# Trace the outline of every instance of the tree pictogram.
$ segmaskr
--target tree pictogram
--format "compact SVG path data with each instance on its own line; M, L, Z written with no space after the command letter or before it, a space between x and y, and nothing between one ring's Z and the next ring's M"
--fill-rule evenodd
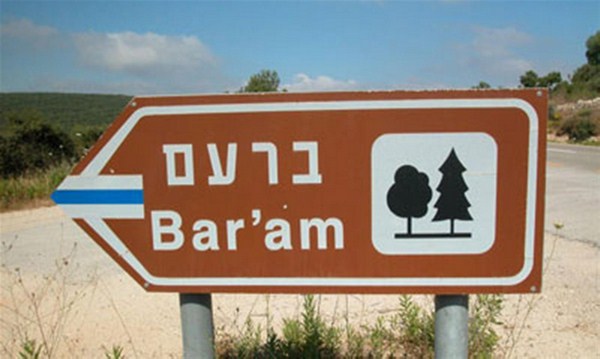
M387 193L387 203L389 208L395 215L403 218L407 218L407 234L396 234L396 238L411 237L415 237L412 233L412 218L421 218L428 212L428 204L432 197L432 191L429 185L429 179L426 174L418 171L415 167L408 165L404 165L397 169L394 178L394 183Z
M454 220L472 221L473 219L468 209L471 205L467 199L465 193L469 189L462 175L466 169L457 157L456 152L452 149L446 160L439 169L443 176L436 190L440 193L440 195L434 206L437 211L432 221L437 221L450 220L450 230L449 237L471 237L471 233L455 233Z

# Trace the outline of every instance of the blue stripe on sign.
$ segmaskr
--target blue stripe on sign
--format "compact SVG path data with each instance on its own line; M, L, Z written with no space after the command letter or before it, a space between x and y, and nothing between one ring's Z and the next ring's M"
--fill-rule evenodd
M143 204L143 190L57 190L51 194L52 200L57 204Z

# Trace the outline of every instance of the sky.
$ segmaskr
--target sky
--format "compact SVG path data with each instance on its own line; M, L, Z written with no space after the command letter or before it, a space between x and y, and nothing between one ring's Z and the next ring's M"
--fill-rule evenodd
M322 91L467 88L484 81L495 87L515 87L519 85L519 76L531 69L541 75L559 70L565 79L585 62L585 41L600 29L600 1L463 1L459 0L431 1L269 1L14 1L0 0L0 92L68 92L125 94L130 95L235 92L254 74L263 69L276 70L281 78L281 87L289 91Z

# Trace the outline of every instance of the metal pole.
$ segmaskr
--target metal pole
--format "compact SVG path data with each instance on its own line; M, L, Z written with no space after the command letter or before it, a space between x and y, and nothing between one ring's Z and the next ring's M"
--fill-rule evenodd
M468 356L468 295L435 295L435 359L466 359Z
M210 358L214 358L214 328L213 323L211 294L195 294L179 293L183 343L183 356L185 359Z

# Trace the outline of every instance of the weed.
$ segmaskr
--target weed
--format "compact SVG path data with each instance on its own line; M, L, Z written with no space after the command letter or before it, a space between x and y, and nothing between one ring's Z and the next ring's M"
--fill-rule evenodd
M14 290L10 293L13 303L12 322L7 318L3 319L3 324L15 331L18 337L27 342L29 332L34 330L41 341L39 345L44 356L52 358L61 342L61 338L65 325L70 318L73 305L79 298L79 294L69 295L67 291L67 281L70 271L69 264L75 250L75 246L71 254L58 261L56 267L56 272L52 275L44 278L42 282L32 288L32 284L25 281L22 276L20 270L15 270L14 282L11 286Z
M308 294L304 299L300 316L296 318L284 319L280 338L272 328L267 330L266 341L262 341L262 329L250 321L246 322L245 329L238 338L226 335L217 342L217 356L223 358L371 358L408 357L433 358L434 342L434 315L416 304L410 296L400 296L398 310L391 316L379 316L373 325L362 325L359 330L351 326L347 315L344 323L345 328L341 329L332 324L327 324L319 312L316 297ZM503 305L502 297L497 295L481 295L475 297L474 303L471 307L469 330L470 339L469 344L470 357L481 358L491 358L496 349L499 338L495 330L496 326L500 324L499 317Z
M403 348L410 357L432 357L434 346L434 335L435 325L433 314L424 312L422 308L415 304L409 296L404 295L400 297L399 307L399 311L393 319L393 324L400 337L400 342Z
M499 319L503 304L503 298L499 295L477 295L476 299L471 307L468 332L469 334L469 352L471 357L480 358L489 358L494 351L499 341L499 337L494 327L501 324Z
M388 327L384 317L378 317L374 326L368 329L368 336L370 347L370 351L369 356L376 358L383 358L389 348L393 342L394 336L392 332Z
M351 327L347 326L345 331L346 333L346 356L349 358L360 358L365 357L365 347L367 343L365 336L360 332Z
M35 340L29 339L25 339L25 341L21 344L22 349L19 353L19 358L22 359L36 359L40 358L41 351L42 349L42 345L37 344Z
M523 295L519 295L516 305L516 311L513 318L510 318L510 321L507 326L509 328L508 332L503 340L503 355L506 359L511 357L523 333L530 315L533 311L537 303L542 298L539 296L527 297ZM560 236L560 232L564 227L564 223L556 220L553 224L555 229L555 233L549 253L544 259L544 266L542 276L545 276L550 267L550 265L554 256L557 242Z
M109 350L105 349L105 358L108 359L124 359L125 357L123 353L124 348L122 346L118 345L113 345L111 349Z
M304 299L302 318L303 342L302 354L309 357L333 357L337 351L339 346L339 332L335 327L326 325L316 308L314 295L307 295Z
M255 326L251 319L247 319L244 330L239 337L235 338L227 335L217 343L217 356L224 358L333 358L338 356L340 339L339 330L332 326L328 326L318 312L314 296L308 294L304 299L301 319L284 319L281 339L272 328L268 328L265 343L261 342L262 330L260 326Z
M0 328L10 339L2 344L2 357L14 357L18 351L20 357L34 358L42 356L46 358L58 357L68 343L65 333L67 327L76 314L75 306L85 295L84 290L73 290L72 278L77 268L71 264L76 253L76 244L69 252L56 260L53 272L40 278L21 271L18 267L9 271L6 267L2 267L2 294L6 296L1 306L3 314L0 318ZM14 247L10 244L2 243L2 254L7 253Z

